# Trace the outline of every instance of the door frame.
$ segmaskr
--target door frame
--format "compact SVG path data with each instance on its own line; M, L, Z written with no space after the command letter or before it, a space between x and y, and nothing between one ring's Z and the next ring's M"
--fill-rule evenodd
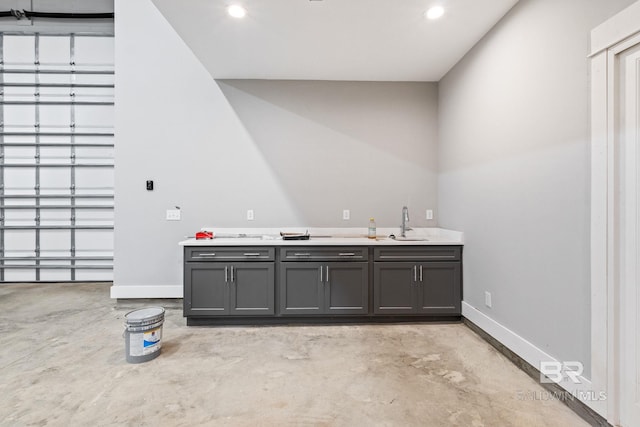
M591 407L613 425L619 424L621 411L620 380L620 344L619 340L620 320L618 316L623 288L619 279L620 243L617 238L619 201L616 196L619 186L615 177L618 173L615 157L618 111L616 99L617 54L640 42L640 0L592 30L591 35L591 152L591 369L592 389L596 396L600 393L606 393L606 398L588 402Z

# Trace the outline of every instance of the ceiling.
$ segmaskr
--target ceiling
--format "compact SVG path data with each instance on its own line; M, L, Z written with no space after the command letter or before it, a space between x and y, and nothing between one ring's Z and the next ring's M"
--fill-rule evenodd
M348 81L438 81L463 57L465 53L487 33L518 0L248 0L152 0L156 6L215 79L343 80ZM435 4L443 5L446 11L443 17L435 21L427 20L424 16L425 9ZM231 3L244 5L248 15L242 19L230 18L225 9Z

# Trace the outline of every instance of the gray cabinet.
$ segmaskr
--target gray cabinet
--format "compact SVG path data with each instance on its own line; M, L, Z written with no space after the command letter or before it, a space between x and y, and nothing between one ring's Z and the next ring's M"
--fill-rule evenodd
M185 315L221 315L229 313L228 271L226 272L227 267L221 263L185 263L184 274L184 311Z
M461 311L461 247L404 247L400 248L374 249L374 313L382 315L386 314L393 315L405 314L460 315ZM394 260L407 258L417 260L413 262L398 262Z
M282 262L280 265L279 284L280 306L280 313L284 314L297 315L324 314L324 282L320 276L324 269L324 265L320 263L296 262Z
M461 315L461 262L427 262L418 265L420 273L418 286L417 309L418 313L449 315Z
M279 308L282 315L298 316L303 315L331 315L368 314L369 281L368 276L368 252L366 248L281 248L281 260L279 274ZM342 261L308 261L306 260L344 260Z
M319 321L342 318L346 321L382 321L400 318L459 317L461 313L462 285L462 246L388 245L365 247L284 245L268 247L235 247L193 246L184 248L184 313L188 324L213 324L282 323L292 321Z
M184 287L184 316L214 316L227 315L250 316L275 314L275 281L274 252L273 248L185 248ZM257 261L263 259L271 259L271 262Z
M415 264L411 263L395 262L386 262L388 263L374 262L374 314L409 314L415 312L416 300L416 282L413 277L413 268Z
M369 312L368 301L368 287L369 283L368 266L367 262L334 262L325 264L326 269L324 291L324 305L326 314L366 314Z
M275 297L274 262L248 262L246 263L236 263L231 265L232 278L230 282L230 297L229 301L230 307L230 314L239 315L256 315L275 314Z

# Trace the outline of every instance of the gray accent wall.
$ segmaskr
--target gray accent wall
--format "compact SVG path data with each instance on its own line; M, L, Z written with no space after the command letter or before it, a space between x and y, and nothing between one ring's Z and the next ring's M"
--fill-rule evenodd
M590 354L589 179L590 175L588 42L591 29L630 4L632 0L522 0L440 81L439 116L439 194L440 226L465 231L464 301L561 361L582 361L589 376ZM485 306L485 291L492 293L492 309Z
M215 81L150 0L116 1L116 64L115 235L114 286L182 286L182 257L177 242L203 227L366 227L370 216L376 217L378 227L394 227L400 225L402 205L410 206L412 227L437 225L437 83L281 81ZM177 206L182 210L182 221L166 222L164 212ZM436 220L425 220L425 209L434 209ZM351 221L342 220L342 209L351 209ZM254 209L255 221L246 221L246 210ZM146 192L145 181L154 180L155 190Z

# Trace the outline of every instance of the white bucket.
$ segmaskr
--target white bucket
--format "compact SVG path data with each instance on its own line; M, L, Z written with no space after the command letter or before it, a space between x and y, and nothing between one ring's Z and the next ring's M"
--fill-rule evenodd
M162 329L165 310L161 307L149 307L132 311L125 315L126 320L124 333L126 358L127 362L132 363L139 363L148 361L153 359L159 355L161 349Z

